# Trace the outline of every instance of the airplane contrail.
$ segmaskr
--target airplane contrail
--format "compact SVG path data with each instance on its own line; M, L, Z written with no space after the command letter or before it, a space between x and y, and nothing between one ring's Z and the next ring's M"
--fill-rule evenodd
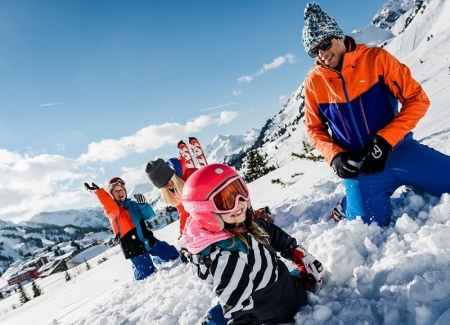
M234 105L238 103L239 102L232 102L234 103L230 103L226 104L213 107L209 108L202 109L199 111L204 111L213 110L215 109L224 107Z

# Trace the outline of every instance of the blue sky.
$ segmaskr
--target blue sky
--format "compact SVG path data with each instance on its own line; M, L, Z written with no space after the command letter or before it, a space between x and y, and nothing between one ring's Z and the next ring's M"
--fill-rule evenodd
M142 168L148 160L160 156L167 158L179 154L175 148L177 141L194 135L206 146L216 134L242 134L250 128L260 128L281 109L283 100L298 88L313 62L305 53L301 41L305 1L132 1L10 1L0 0L0 171L8 177L0 182L0 219L25 219L33 212L92 206L97 202L81 194L83 181L92 180L102 185L115 175L126 176L132 184L147 182ZM336 19L346 33L367 25L385 1L329 1L317 2Z

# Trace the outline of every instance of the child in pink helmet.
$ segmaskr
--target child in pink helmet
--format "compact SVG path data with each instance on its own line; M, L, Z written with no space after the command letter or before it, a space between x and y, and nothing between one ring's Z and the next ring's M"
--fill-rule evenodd
M319 291L323 278L323 265L279 227L267 221L255 217L251 206L248 188L240 176L231 167L221 164L211 164L200 169L188 179L183 190L182 203L191 216L188 220L181 242L185 247L182 251L184 259L192 263L194 274L210 283L219 300L219 304L209 310L201 324L292 324L299 308L307 304L306 290ZM296 263L301 277L293 277L277 254Z

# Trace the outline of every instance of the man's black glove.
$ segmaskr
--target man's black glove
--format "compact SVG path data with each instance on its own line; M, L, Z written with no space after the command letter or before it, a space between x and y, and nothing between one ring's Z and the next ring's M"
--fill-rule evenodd
M89 183L84 183L84 185L85 189L93 193L97 191L98 189L99 191L99 187L96 184L92 182L92 185L87 184Z
M331 163L331 165L335 173L341 178L348 179L355 178L358 176L359 172L358 164L359 160L355 155L348 152L341 152L334 157Z
M361 166L360 171L365 174L374 174L382 172L384 170L388 156L393 147L383 138L379 135L375 135L370 144L363 150L367 153Z
M134 197L137 202L137 203L142 204L148 203L147 202L147 201L144 195L142 194L135 194Z

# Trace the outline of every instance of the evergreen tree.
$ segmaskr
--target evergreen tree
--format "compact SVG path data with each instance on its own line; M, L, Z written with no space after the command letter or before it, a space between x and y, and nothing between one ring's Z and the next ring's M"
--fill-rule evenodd
M305 152L304 154L300 154L292 152L291 155L291 156L296 157L302 159L306 159L314 161L323 161L325 160L323 156L319 155L314 155L313 153L314 147L307 142L305 141L303 141L303 148Z
M76 248L76 251L80 251L81 249L80 245L74 240L72 240L70 244L71 246Z
M70 281L72 277L71 276L68 272L67 270L65 273L65 278L66 282Z
M37 285L35 281L32 281L33 298L35 298L41 295L42 293L43 295L43 290Z
M21 284L19 282L18 289L20 296L19 298L20 302L22 305L31 300L32 299L28 297L24 289Z
M85 263L86 271L90 270L91 268L90 264L89 264L86 260L85 258Z
M244 175L244 180L249 183L263 176L276 169L273 165L269 167L267 165L267 153L263 156L256 150L252 150L247 153L247 171Z

